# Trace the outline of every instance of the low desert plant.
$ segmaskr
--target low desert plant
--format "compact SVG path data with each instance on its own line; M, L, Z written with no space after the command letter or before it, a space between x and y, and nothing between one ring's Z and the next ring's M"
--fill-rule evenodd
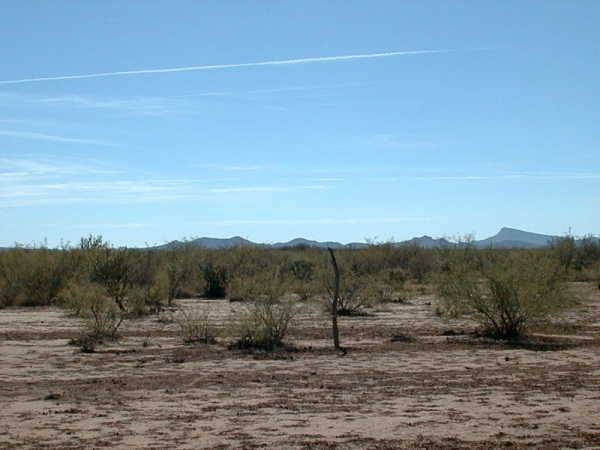
M257 348L270 351L282 345L284 339L288 331L297 312L297 308L293 301L289 299L283 300L278 302L271 298L260 298L246 304L236 319L234 327L234 333L239 337L236 346L240 348Z
M498 338L515 338L523 335L532 324L547 320L575 303L567 294L561 268L555 261L534 253L510 254L494 264L479 271L474 270L464 263L448 264L437 280L436 287L440 299L437 310L444 315L455 317L466 314L470 315L483 326L486 333Z
M172 306L174 299L180 296L183 287L189 280L192 275L192 268L189 259L189 249L185 246L183 249L170 251L166 256L167 260L163 270L166 275L166 279L168 283L168 306Z
M106 339L113 340L119 337L118 331L126 316L106 297L95 297L90 304L90 308L85 321L85 328L89 330L89 334L101 340Z
M313 262L304 260L293 260L287 264L283 270L288 273L295 279L304 282L308 282L312 280L314 276L315 269L315 265Z
M288 295L289 284L279 273L278 269L270 277L262 283L255 283L245 293L246 302L233 320L232 326L234 335L238 337L236 348L257 348L270 351L282 345L284 339L295 317L299 313L299 308L295 301Z
M354 272L345 269L342 262L339 266L340 278L338 289L337 304L337 315L342 316L365 315L365 309L372 306L376 303L378 294L378 283L374 281L374 278L369 276L360 276ZM330 313L332 312L336 290L335 277L327 272L323 273L322 283L326 296L320 299L323 303L325 310Z
M412 250L408 264L408 271L413 279L419 284L423 284L434 270L435 264L435 253L430 250L414 246Z
M195 306L189 309L179 308L172 316L173 321L178 325L182 339L184 344L202 343L207 344L214 343L216 336L216 328L215 328L207 306Z
M162 302L160 297L154 295L154 293L151 287L133 287L128 292L127 296L124 300L124 304L125 308L124 312L128 318L137 318L160 312L162 308Z
M82 332L78 337L70 340L68 345L78 346L83 353L91 353L95 352L97 345L102 342L96 337L87 333Z
M110 297L107 292L105 287L96 283L88 282L80 282L78 283L72 283L60 294L61 302L64 306L83 318L82 331L81 335L89 337L97 342L101 342L105 339L113 340L118 337L118 330L126 317L126 313L119 308Z
M572 235L568 234L564 236L553 240L550 243L552 254L564 269L567 273L575 261L577 254L577 243L575 239Z
M94 260L90 280L103 286L108 294L122 312L126 310L124 302L129 290L133 284L131 279L132 269L126 250L120 250L109 248L105 248L98 251Z
M373 292L378 302L401 302L404 297L405 283L407 281L408 277L405 271L399 268L395 268L393 269L386 269L374 276L370 277L369 284L372 286Z

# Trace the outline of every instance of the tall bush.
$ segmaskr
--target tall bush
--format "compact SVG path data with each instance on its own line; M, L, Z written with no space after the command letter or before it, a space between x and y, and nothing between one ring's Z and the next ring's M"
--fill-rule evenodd
M463 261L450 263L438 277L436 285L440 300L439 308L441 312L453 317L469 315L482 325L486 333L499 338L515 338L525 334L531 325L551 318L575 303L567 293L560 266L553 260L535 253L516 253L508 255L503 259L480 270L475 270Z
M238 338L236 346L242 348L258 348L269 351L281 346L286 335L298 311L298 307L292 299L286 296L288 285L277 269L266 282L260 284L256 283L252 284L245 294L246 301L233 321L233 332Z

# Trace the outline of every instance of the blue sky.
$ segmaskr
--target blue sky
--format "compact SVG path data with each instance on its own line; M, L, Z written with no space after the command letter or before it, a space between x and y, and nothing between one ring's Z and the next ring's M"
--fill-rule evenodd
M322 240L406 239L418 235L488 237L504 225L549 234L598 234L600 191L600 126L600 2L594 1L322 1L95 1L5 1L0 22L0 244L75 241L85 234L100 234L118 245L141 245L197 236L227 237L237 235L261 242L283 241L299 236Z

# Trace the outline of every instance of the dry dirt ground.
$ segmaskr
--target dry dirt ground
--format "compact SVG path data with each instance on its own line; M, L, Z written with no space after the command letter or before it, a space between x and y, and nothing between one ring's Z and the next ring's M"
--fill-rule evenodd
M342 319L341 335L347 354L334 353L330 348L329 324L318 311L304 312L288 339L297 349L270 354L228 350L222 339L213 345L183 346L176 325L151 317L126 323L121 341L99 347L95 353L83 353L66 342L78 334L79 320L53 308L0 310L0 448L279 448L334 449L375 448L600 448L600 291L591 285L575 285L584 301L556 325L537 330L529 344L498 343L471 335L476 325L468 321L444 321L435 316L431 295L416 296L407 304L388 304L376 309L368 316ZM200 303L209 305L215 318L222 321L239 305L224 301L182 300L180 306L188 309ZM413 342L392 338L404 335L414 336Z

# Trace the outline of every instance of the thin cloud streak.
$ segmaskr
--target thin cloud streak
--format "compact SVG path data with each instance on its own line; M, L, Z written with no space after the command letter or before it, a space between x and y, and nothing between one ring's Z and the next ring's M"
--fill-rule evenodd
M432 176L410 177L408 179L426 181L478 181L511 180L575 180L598 179L600 178L600 174L571 173L561 174L538 174L524 173L522 174L494 175L476 175L454 176ZM401 178L396 178L397 182L401 180Z
M31 178L50 175L106 175L117 174L121 172L111 170L106 170L86 165L62 162L58 163L38 160L13 158L0 158L0 179L5 178L9 179L24 178ZM1 172L6 168L13 169L9 172Z
M197 187L195 180L146 180L142 181L122 180L87 182L31 183L16 183L9 177L3 180L0 173L0 208L60 204L67 204L83 202L117 204L153 202L203 198L209 200L222 195L249 194L262 194L292 192L307 190L325 190L331 187L324 185L294 185L252 186L234 186L211 188Z
M251 172L260 170L265 169L265 166L256 164L252 165L230 165L208 164L195 164L195 168L196 167L207 169L212 169L224 171L237 172Z
M0 81L0 84L16 84L36 82L79 79L109 77L118 76L177 72L226 69L249 67L289 65L322 62L327 62L375 58L399 56L446 53L456 51L452 49L441 49L439 50L421 50L401 51L333 56L300 58L291 59L244 63L209 65L193 66L170 68L107 72L75 75L65 75L49 77L42 77Z
M207 192L214 193L226 193L249 192L286 192L298 190L325 190L329 189L329 186L323 185L307 185L305 186L256 186L248 187L214 188L207 190Z
M46 141L66 143L70 143L105 146L116 146L112 143L93 139L75 138L52 135L42 133L22 131L6 130L0 130L0 136L6 136L26 139Z
M148 97L124 99L113 99L105 100L73 95L45 98L36 101L37 104L53 105L58 106L71 106L86 109L115 110L146 116L162 116L171 111L175 105L169 103L168 99L160 97Z

